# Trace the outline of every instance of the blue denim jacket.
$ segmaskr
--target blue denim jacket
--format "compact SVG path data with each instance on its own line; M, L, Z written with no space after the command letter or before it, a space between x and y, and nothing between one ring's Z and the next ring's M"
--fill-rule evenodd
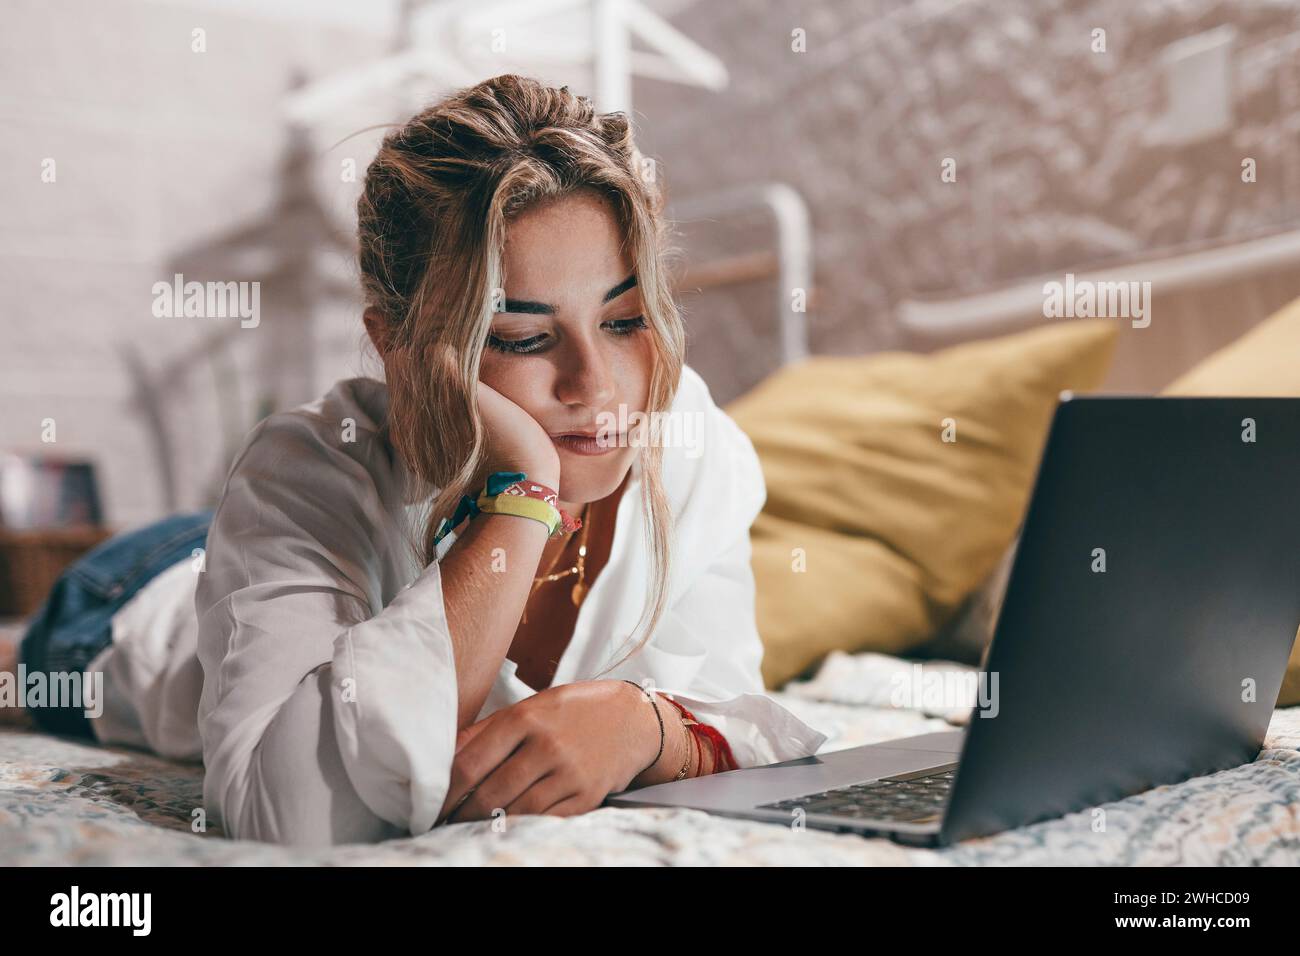
M72 673L82 671L112 641L112 616L157 575L204 547L213 512L209 511L176 515L109 539L65 569L24 634L19 658L29 672ZM94 736L82 708L37 707L29 714L41 729L53 733Z

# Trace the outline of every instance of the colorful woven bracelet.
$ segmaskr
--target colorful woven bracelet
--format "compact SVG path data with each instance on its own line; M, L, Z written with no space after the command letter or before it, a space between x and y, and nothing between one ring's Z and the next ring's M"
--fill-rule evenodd
M484 494L478 498L476 504L481 512L492 514L506 514L536 519L548 527L548 535L553 535L561 524L560 512L556 507L544 501L532 497L500 495L491 496Z
M512 477L516 479L507 484L494 484L490 481L484 495L507 499L531 499L543 502L553 508L559 517L559 523L553 528L551 533L570 533L579 529L582 524L581 520L559 508L557 491L545 485L527 479L524 473L497 473L503 481ZM483 495L477 503L482 507Z
M540 483L528 481L525 472L496 472L489 476L481 493L475 498L463 495L454 514L444 519L435 535L435 545L463 521L480 513L508 514L535 519L546 525L550 536L574 531L581 527L581 521L558 508L558 495L556 491Z

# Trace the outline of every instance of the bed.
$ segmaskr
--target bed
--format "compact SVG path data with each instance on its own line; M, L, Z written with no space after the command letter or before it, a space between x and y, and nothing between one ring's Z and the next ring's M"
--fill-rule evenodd
M200 827L202 766L160 759L150 754L10 729L0 731L0 866L51 865L887 865L915 866L1012 865L1295 865L1300 863L1300 707L1276 709L1261 753L1253 763L1105 804L1106 832L1094 832L1092 812L1083 812L945 849L906 848L885 840L720 818L689 810L604 808L573 819L536 816L505 820L504 829L485 821L441 827L422 835L378 844L302 849L226 839L216 827ZM836 654L829 657L813 679L789 684L775 697L829 736L821 752L903 736L951 728L959 718L889 706L890 681L907 662L884 654Z

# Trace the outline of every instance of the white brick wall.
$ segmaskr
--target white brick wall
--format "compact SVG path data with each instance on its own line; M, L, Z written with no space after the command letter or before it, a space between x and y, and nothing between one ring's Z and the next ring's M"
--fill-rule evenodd
M170 278L169 258L257 218L275 199L277 166L286 140L278 105L295 68L309 75L371 58L387 44L387 36L345 23L259 16L251 3L226 14L218 5L141 2L9 0L0 42L0 195L5 213L0 219L0 408L0 448L93 458L98 465L107 519L119 528L133 526L164 514L163 490L148 433L131 401L132 385L119 351L134 346L151 368L160 369L210 332L212 319L154 319L152 283ZM173 426L180 508L198 508L225 466L211 367L201 362L166 388L167 411ZM233 352L246 377L256 364L270 324L265 313L260 329L244 331ZM57 445L41 445L40 422L47 417L57 420ZM50 156L57 162L57 183L41 183L41 161ZM207 53L191 52L191 29L207 30ZM323 359L322 379L343 364L331 354ZM255 394L245 394L242 412L251 422ZM340 316L323 317L331 330L340 328ZM345 279L351 267L344 258L338 268Z

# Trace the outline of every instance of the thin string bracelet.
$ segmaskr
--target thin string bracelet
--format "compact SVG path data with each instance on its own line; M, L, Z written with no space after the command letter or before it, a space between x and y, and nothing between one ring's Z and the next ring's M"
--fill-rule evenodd
M664 751L666 734L663 719L651 693L638 683L628 679L623 679L623 682L634 686L645 695L658 721L660 736L659 748L655 758L641 773L641 775L657 764Z

